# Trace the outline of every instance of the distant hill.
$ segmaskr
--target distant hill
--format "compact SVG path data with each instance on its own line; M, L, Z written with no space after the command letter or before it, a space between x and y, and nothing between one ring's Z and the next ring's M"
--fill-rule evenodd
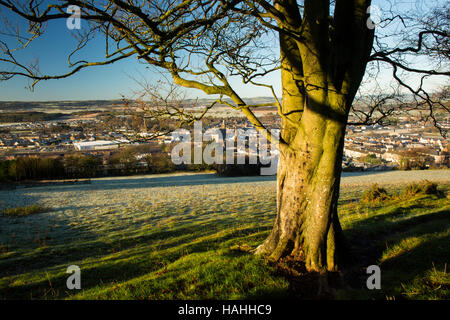
M35 102L31 101L0 101L0 112L36 111L37 109L40 111L47 111L49 112L56 109L65 111L70 112L74 110L97 108L104 108L112 106L122 106L126 103L122 100L81 100L79 101L39 101Z
M92 111L107 110L113 108L120 108L125 106L126 102L123 100L82 100L78 101L0 101L0 113L34 112L57 113L71 113L81 111ZM275 103L275 99L272 97L256 97L252 98L244 98L245 102L249 104L260 104ZM200 105L211 104L217 99L205 99L186 99L185 101L187 106L196 104ZM224 99L224 101L232 103L231 99Z
M54 120L59 118L65 114L61 113L48 113L31 111L29 112L16 112L0 113L0 123L7 123L24 122L45 121Z

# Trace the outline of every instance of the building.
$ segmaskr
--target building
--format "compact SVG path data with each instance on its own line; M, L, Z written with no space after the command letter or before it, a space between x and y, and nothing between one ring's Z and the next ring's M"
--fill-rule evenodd
M73 144L76 150L102 150L115 149L119 147L120 143L115 141L97 140L93 140L95 141L87 141L77 142Z

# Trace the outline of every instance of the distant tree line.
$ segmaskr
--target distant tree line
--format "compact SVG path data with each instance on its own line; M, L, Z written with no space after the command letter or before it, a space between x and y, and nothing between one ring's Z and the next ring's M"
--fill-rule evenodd
M59 158L39 157L22 157L12 160L6 160L0 161L0 182L7 182L29 180L83 178L88 178L98 176L100 175L101 164L101 160L93 156L68 156L63 159Z
M253 165L247 164L237 165L217 164L187 164L175 165L172 161L169 153L161 152L143 155L140 162L136 157L135 151L129 149L124 149L110 157L108 164L103 164L103 161L97 157L88 155L68 155L63 158L23 157L12 160L6 160L0 161L0 182L5 183L18 181L33 180L72 179L99 177L104 176L117 176L139 174L151 174L168 173L178 171L198 171L213 170L222 176L237 176L258 175L261 165L257 164Z
M138 161L138 155L143 151L138 148L130 147L121 150L113 155L104 163L102 158L90 155L69 154L62 158L39 157L35 156L31 157L22 157L12 160L0 160L0 182L4 183L9 182L29 180L66 179L91 178L95 177L140 174L167 173L174 172L178 170L194 171L213 170L215 166L203 164L193 164L176 166L172 161L170 155L166 152L143 153Z
M17 158L19 159L0 161L0 182L28 180L47 179L57 179L65 177L65 170L63 162L59 159L49 158L29 157Z
M11 160L0 161L0 182L46 179L66 179L89 178L104 176L115 176L139 174L149 174L168 173L178 171L201 171L210 170L215 171L221 176L246 176L259 175L262 166L259 162L255 164L249 164L249 158L245 157L245 164L237 164L236 158L234 164L208 164L204 162L200 164L186 164L176 165L172 162L170 154L170 147L163 145L160 151L151 150L149 145L139 145L124 148L113 154L104 162L102 158L91 155L68 154L63 158L35 157L24 157ZM401 170L410 170L442 168L450 167L448 162L439 166L434 165L434 158L417 153L410 152L404 153L398 167ZM360 159L373 165L380 164L381 160L372 154Z

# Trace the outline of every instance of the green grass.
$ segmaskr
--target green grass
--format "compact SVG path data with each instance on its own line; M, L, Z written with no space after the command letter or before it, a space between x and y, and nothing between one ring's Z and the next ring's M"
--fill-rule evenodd
M3 209L1 212L2 215L11 216L26 216L34 214L48 212L50 209L37 204L33 204L31 205L18 207L8 208Z
M390 196L386 190L378 185L379 184L373 184L369 189L364 192L361 198L361 202L364 203L371 203L378 202L386 200L390 198Z
M244 299L297 297L302 298L314 298L315 291L299 297L295 287L299 282L294 282L279 267L252 255L249 251L263 241L272 227L275 204L275 182L259 182L139 187L104 190L96 186L70 186L63 188L38 188L19 195L52 207L52 211L38 215L0 217L0 299ZM363 190L354 187L342 188L339 211L343 228L351 246L353 258L350 270L346 277L349 285L333 292L333 298L341 299L449 299L449 278L446 264L449 260L450 236L450 201L445 195L449 193L450 185L439 185L442 195L418 193L409 197L395 197L379 202L360 203ZM379 264L382 271L382 290L366 290L364 268L371 264ZM81 268L81 291L66 289L67 267L74 264ZM401 194L403 187L384 187L392 194ZM300 273L297 278L308 277Z
M376 201L370 204L363 204L356 202L341 206L341 222L349 241L352 245L353 253L361 262L357 266L376 264L380 266L382 274L382 290L369 292L364 287L367 275L361 275L359 290L351 290L347 292L339 292L341 298L353 298L360 297L367 298L410 299L450 299L449 276L447 270L447 264L450 259L450 200L444 194L448 194L450 187L446 185L441 187L440 196L436 195L421 193L405 195L405 188L392 188L391 193L395 195L390 199L381 203Z

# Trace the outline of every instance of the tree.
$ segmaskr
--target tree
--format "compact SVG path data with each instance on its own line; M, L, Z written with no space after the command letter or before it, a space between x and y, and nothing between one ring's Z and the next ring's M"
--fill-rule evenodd
M123 170L121 171L128 172L132 172L137 169L138 165L138 160L137 158L138 152L135 148L131 147L127 147L114 154L110 157L109 164L114 168L119 168Z
M40 81L67 77L87 67L110 64L120 60L135 57L144 63L164 69L176 85L199 90L219 98L198 116L185 114L181 102L174 103L161 96L162 107L155 113L159 116L176 117L183 123L201 119L217 102L241 111L253 125L270 140L274 138L252 111L269 104L249 105L233 88L230 79L239 76L244 83L259 86L272 92L282 124L279 142L280 157L277 180L277 215L272 232L256 252L274 260L287 256L293 256L304 260L308 271L337 270L341 264L343 237L337 211L344 136L350 110L359 115L359 124L379 122L393 113L400 100L400 110L421 108L429 111L428 116L437 124L434 109L449 111L447 104L427 92L424 83L432 76L448 76L448 49L449 26L449 8L443 7L432 13L415 16L402 9L398 15L392 6L383 11L377 25L370 19L369 12L374 10L370 0L274 0L145 0L141 1L125 0L98 1L86 0L47 1L28 0L26 4L10 0L0 0L0 6L29 22L27 40L18 29L10 29L24 48L43 33L45 23L70 17L66 9L71 5L79 6L83 20L88 23L88 28L77 33L80 41L74 52L79 52L98 32L104 37L106 60L90 62L83 60L73 62L69 56L69 72L59 75L42 75L36 64L26 65L18 60L6 41L1 42L3 65L13 66L0 73L5 81L19 74L32 79L31 88ZM365 73L376 74L383 65L392 68L392 76L399 84L396 92L388 94L371 95L361 100L368 105L360 110L355 100ZM266 74L281 69L282 101L278 100L273 87L260 81ZM410 57L424 56L437 63L430 68L412 65ZM408 74L419 75L419 83L416 88L406 80ZM278 55L272 49L271 36L279 39ZM401 100L399 88L406 88L411 98ZM395 24L400 25L401 29L388 27ZM149 90L151 97L158 94ZM437 11L442 18L435 19Z
M159 153L154 153L150 155L145 155L144 159L147 163L149 171L153 173L164 173L171 172L175 171L175 166L173 162L171 161L170 157L167 153L161 152L157 152Z
M66 170L66 175L70 177L94 177L98 172L102 164L101 160L94 156L90 155L84 156L86 155L69 154L64 157L65 168Z

